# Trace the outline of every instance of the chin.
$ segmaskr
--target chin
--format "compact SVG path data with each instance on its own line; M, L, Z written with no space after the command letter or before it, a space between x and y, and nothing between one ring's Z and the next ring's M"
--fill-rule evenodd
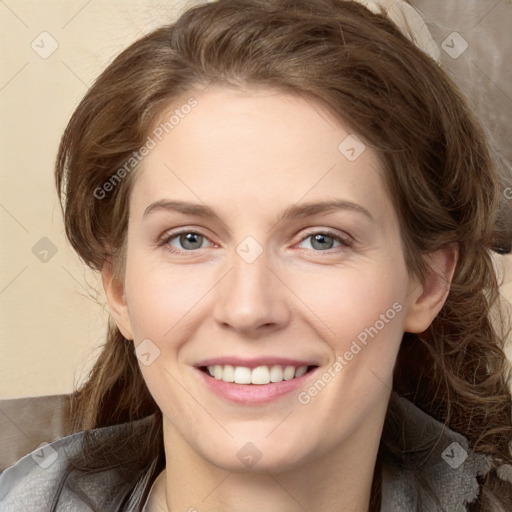
M273 443L266 442L258 442L244 441L236 444L240 448L233 449L232 443L228 446L219 448L215 453L211 453L211 448L208 450L210 453L203 453L203 458L213 465L223 470L235 473L250 473L254 474L270 472L271 473L278 473L290 471L304 466L305 460L308 456L304 449L304 443L289 443L289 446L277 446ZM300 451L297 447L301 447Z

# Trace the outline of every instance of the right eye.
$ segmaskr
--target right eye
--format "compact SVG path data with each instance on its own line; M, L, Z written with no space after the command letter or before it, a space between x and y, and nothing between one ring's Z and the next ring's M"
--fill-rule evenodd
M180 254L185 252L189 252L209 246L204 244L206 241L206 244L211 243L206 237L196 232L190 231L180 231L180 232L168 234L162 239L161 245L171 252Z

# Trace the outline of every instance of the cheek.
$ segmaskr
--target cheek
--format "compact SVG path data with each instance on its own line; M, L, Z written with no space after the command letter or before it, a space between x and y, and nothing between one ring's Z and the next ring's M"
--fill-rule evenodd
M325 332L335 353L342 353L347 350L353 340L358 339L364 343L366 337L371 339L389 337L393 339L400 338L403 326L402 318L405 284L404 276L384 272L382 267L372 267L368 266L362 269L350 268L341 268L334 273L330 270L323 275L308 276L304 275L294 277L293 290L306 306L314 315L308 315L316 319L315 323L319 332Z
M183 265L172 268L146 262L136 265L137 258L133 258L131 263L127 260L126 285L126 294L133 333L136 340L147 338L153 339L158 344L160 340L172 338L173 329L182 328L185 323L194 316L194 312L200 304L201 298L205 296L212 287L214 279L209 279L209 272L198 272L197 268Z

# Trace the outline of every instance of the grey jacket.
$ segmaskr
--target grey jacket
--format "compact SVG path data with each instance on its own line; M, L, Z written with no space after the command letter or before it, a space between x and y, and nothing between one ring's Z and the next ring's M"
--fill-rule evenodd
M477 498L481 487L476 477L485 477L493 466L491 458L484 454L472 452L465 437L454 432L423 412L409 401L392 393L381 442L382 458L382 512L467 512L467 506ZM85 475L68 465L68 459L80 453L83 432L79 432L49 444L27 455L0 474L0 512L62 512L66 511L141 512L149 489L156 477L156 460L134 470L116 468ZM128 430L130 423L96 429L102 439L116 432ZM504 484L512 486L512 467L505 465L497 471ZM149 416L133 423L145 428L150 426L153 417Z

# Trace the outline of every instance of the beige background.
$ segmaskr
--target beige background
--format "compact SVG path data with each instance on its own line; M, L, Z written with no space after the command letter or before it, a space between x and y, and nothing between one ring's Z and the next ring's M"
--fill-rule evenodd
M0 392L1 398L66 393L87 374L102 344L107 317L102 291L97 277L86 269L69 247L64 237L62 220L53 183L53 165L60 136L73 110L94 79L115 55L144 33L175 16L194 1L60 0L6 0L0 3L0 35L2 47L0 74L1 165L0 170ZM509 0L463 1L464 17L454 2L417 0L411 3L422 8L429 20L439 22L443 4L451 8L444 13L448 17L432 31L440 43L456 29L469 42L469 49L456 60L443 54L446 65L455 73L460 65L478 65L481 73L469 83L478 90L473 104L484 111L491 107L496 114L489 127L503 140L512 123L512 91L511 68L505 65L504 55L512 49L509 28L512 24L512 10ZM506 273L502 290L507 299L512 301L512 280ZM499 267L508 266L512 274L512 257L497 257ZM46 59L44 53L57 43L59 47Z

